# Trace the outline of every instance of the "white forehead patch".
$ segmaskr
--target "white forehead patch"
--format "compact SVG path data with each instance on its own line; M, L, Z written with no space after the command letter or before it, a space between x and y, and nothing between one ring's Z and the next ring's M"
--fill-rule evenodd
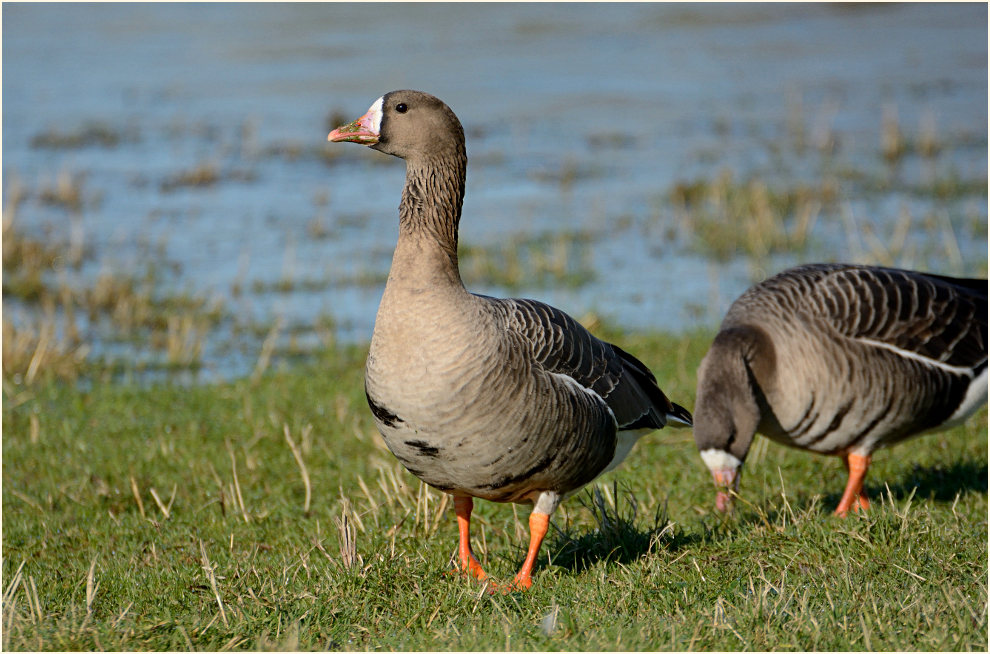
M700 452L701 457L708 468L713 471L718 470L736 470L743 464L740 460L731 454L723 450L711 448Z
M370 120L371 124L371 131L375 134L380 134L380 130L382 115L383 97L380 97L369 109L366 115Z

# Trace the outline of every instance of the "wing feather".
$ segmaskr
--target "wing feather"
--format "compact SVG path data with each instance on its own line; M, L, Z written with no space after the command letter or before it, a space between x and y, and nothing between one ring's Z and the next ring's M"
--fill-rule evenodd
M987 361L987 280L961 280L909 271L882 268L846 267L828 274L817 287L820 303L832 325L838 332L862 342L876 344L903 355L945 369L977 371Z
M662 428L669 420L688 425L692 424L690 413L684 408L672 403L660 389L652 372L640 361L620 348L596 338L585 328L565 313L541 302L523 299L492 300L505 312L507 327L522 336L536 362L550 373L566 375L602 398L616 417L620 429Z

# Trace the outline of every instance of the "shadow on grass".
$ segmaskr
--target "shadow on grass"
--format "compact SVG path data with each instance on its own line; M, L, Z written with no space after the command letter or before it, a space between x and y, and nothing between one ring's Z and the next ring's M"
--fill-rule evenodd
M833 513L841 498L843 490L840 486L823 495L806 489L787 490L785 505L779 494L767 497L754 505L738 497L733 512L726 517L714 511L701 522L707 539L715 540L732 535L736 532L771 527L790 522L799 522L808 518L816 519ZM915 464L907 474L902 473L900 480L868 479L865 487L868 498L874 503L882 503L888 496L888 490L895 501L902 502L913 496L915 500L931 500L944 503L954 502L958 496L975 492L984 495L988 493L988 465L982 461L959 461L946 466L927 467Z
M988 486L988 468L985 461L960 461L945 467L925 467L915 464L909 475L895 483L887 483L877 480L872 484L867 484L871 496L885 494L887 485L895 499L906 499L914 490L915 498L932 499L943 502L953 502L959 493L977 492L986 495Z
M900 480L867 479L865 490L871 501L878 500L887 496L887 487L895 500L906 500L913 492L915 499L929 499L941 502L953 502L959 494L977 492L986 495L988 487L988 467L984 461L959 461L947 466L927 467L915 464L906 476L902 475ZM838 503L842 495L841 489L825 496L823 510L832 510Z
M946 466L926 467L915 463L909 473L900 475L900 479L868 478L864 487L870 502L881 502L888 494L888 490L895 501L905 501L912 496L917 500L929 500L951 503L959 496L974 492L986 495L988 490L988 467L985 461L959 461ZM805 513L817 502L817 514L832 514L841 499L843 489L840 485L822 496L800 490L787 495L790 506L794 513ZM755 523L772 522L782 514L777 504L778 499L770 500L750 517L747 511L746 521Z
M799 490L787 493L787 508L780 506L780 497L768 498L758 506L737 506L735 514L729 516L713 513L710 520L701 519L702 532L682 533L669 521L665 504L657 507L651 518L641 514L641 507L632 492L613 483L610 497L606 498L598 487L585 491L573 499L590 511L596 525L591 529L553 523L545 545L550 552L552 564L573 571L583 571L602 561L630 563L653 551L663 550L674 552L702 541L715 541L733 537L737 532L772 527L782 522L799 521L813 516L832 513L841 497L841 489L825 495ZM909 474L896 483L879 480L867 484L867 493L871 500L879 502L887 493L888 485L894 500L905 501L913 492L915 498L951 502L961 493L977 492L986 495L988 488L988 466L981 461L960 461L945 467L924 467L916 464ZM512 557L514 566L520 564L526 551L522 549ZM542 559L537 564L537 570L547 565Z
M601 561L627 563L638 559L652 551L661 549L673 552L698 540L697 535L686 535L677 533L667 516L666 505L658 506L651 519L640 515L640 506L633 493L626 489L619 489L617 484L613 482L611 495L607 500L598 487L585 491L575 499L590 511L597 526L592 529L575 529L568 525L552 527L553 534L548 543L553 564L574 571L584 570Z

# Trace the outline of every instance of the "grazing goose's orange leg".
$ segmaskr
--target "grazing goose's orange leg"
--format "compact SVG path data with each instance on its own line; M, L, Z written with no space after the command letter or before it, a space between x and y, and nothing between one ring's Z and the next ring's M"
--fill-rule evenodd
M471 548L469 532L470 518L473 507L473 500L469 497L454 497L454 504L459 533L459 557L462 571L480 580L486 579L487 575L474 556Z
M845 516L850 509L857 510L861 509L865 511L869 508L869 501L863 489L863 482L871 460L870 455L842 454L842 458L849 474L845 491L835 512L839 516Z
M530 542L526 557L520 570L514 578L513 587L520 590L529 589L532 585L532 579L531 574L543 540L548 530L550 515L539 513L534 510L529 517L530 537Z

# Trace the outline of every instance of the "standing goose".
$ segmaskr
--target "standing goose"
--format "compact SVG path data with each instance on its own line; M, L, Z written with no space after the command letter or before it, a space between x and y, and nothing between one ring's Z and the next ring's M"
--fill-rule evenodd
M904 270L837 264L813 264L789 269L749 289L733 303L699 370L694 432L698 448L718 487L717 509L727 510L730 500L729 491L738 488L739 471L756 431L786 445L843 458L849 480L835 513L841 515L869 504L862 485L873 451L916 435L960 424L987 400L987 280L953 278Z
M617 347L597 339L564 312L532 300L491 298L467 292L460 278L457 256L458 227L464 194L467 161L463 130L454 113L439 99L421 92L402 90L383 95L360 119L331 131L327 140L355 142L406 160L406 178L399 209L399 235L385 289L378 312L366 367L365 393L378 428L390 450L408 470L428 484L453 496L459 531L459 558L462 571L481 580L487 576L472 553L468 533L474 497L499 502L532 503L529 548L513 586L524 590L532 585L531 573L551 515L563 498L621 462L639 437L672 421L690 425L691 414L665 397L651 372L642 363Z

